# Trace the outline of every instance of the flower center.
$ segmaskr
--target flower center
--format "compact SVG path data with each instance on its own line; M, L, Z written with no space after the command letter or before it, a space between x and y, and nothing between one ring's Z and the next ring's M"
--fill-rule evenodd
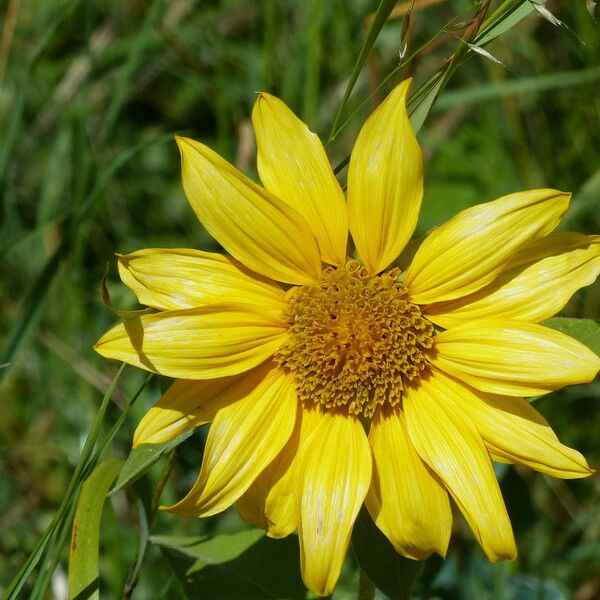
M404 386L419 377L428 364L428 358L434 342L434 325L422 315L419 307L409 301L406 287L397 282L401 270L394 268L376 276L371 276L365 267L355 260L349 260L344 267L325 269L319 284L292 288L288 293L289 301L285 317L291 324L289 341L274 355L278 364L294 373L298 396L301 401L310 404L319 404L328 409L339 408L354 414L371 417L377 406L387 403L392 406L400 403Z

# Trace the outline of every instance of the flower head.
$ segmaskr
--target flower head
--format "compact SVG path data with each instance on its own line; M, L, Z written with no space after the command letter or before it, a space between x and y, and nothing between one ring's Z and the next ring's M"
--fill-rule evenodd
M579 452L562 445L543 417L524 399L595 378L600 360L589 348L563 334L538 324L560 310L576 290L591 283L600 271L600 236L553 232L569 203L569 194L546 188L517 193L464 210L429 234L404 272L394 264L415 230L422 196L422 155L404 107L409 81L396 87L362 127L350 159L346 200L319 140L278 98L260 93L253 112L261 188L207 147L191 139L179 138L184 190L201 223L231 256L181 249L150 249L118 257L121 278L153 312L132 319L109 330L95 346L99 353L177 379L141 422L133 444L161 443L201 424L212 421L199 477L186 497L166 510L190 516L210 516L236 503L242 516L280 538L298 529L304 582L313 592L330 594L340 573L354 521L364 501L375 523L400 553L415 560L446 553L452 525L451 496L492 562L517 555L511 527L492 466L492 460L523 464L558 478L585 477L592 472ZM348 257L348 232L357 252Z

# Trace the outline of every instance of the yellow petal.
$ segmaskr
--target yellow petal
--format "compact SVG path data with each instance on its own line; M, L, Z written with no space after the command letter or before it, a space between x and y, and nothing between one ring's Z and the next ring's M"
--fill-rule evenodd
M295 490L298 465L297 457L298 449L312 432L320 417L320 412L316 410L308 411L299 407L295 428L288 442L277 457L260 475L246 493L238 502L238 510L244 519L267 530L267 536L274 538L282 538L292 533L298 526L297 504Z
M455 412L436 382L435 376L421 381L418 389L410 388L406 390L404 402L408 433L420 457L438 474L457 504L487 556L493 562L506 559L513 559L516 555L516 548L510 522L488 453L479 434L467 416Z
M94 348L103 356L116 359L150 371L180 379L207 379L238 374L256 366L271 356L285 340L287 327L275 306L242 303L210 304L200 308L156 313L135 318L114 327L103 335Z
M600 273L600 236L588 236L577 233L560 232L551 234L526 246L516 254L506 269L491 284L468 296L451 301L429 305L426 309L428 318L445 328L485 318L499 317L534 322L542 321L559 312L577 290L592 283Z
M425 560L433 551L445 557L452 526L452 515L447 492L419 457L407 434L404 412L398 409L386 411L380 410L375 415L370 427L369 440L373 455L373 478L365 503L375 523L392 543L398 553L416 560Z
M580 453L560 443L557 437L544 418L527 402L521 398L499 396L475 390L436 370L435 377L438 388L444 395L446 400L455 404L456 411L467 416L481 435L488 450L494 459L500 458L511 463L522 464L549 475L562 478L579 478L588 476L593 473Z
M491 282L506 266L507 262L522 245L550 233L556 226L568 206L570 195L556 190L540 189L511 194L496 200L468 208L431 232L418 249L407 272L405 282L409 289L414 303L425 304L455 299L475 292Z
M266 530L269 537L278 538L285 537L293 532L297 527L297 521L293 490L293 479L289 477L290 469L298 448L302 409L298 406L297 417L294 429L288 441L274 460L265 468L242 496L237 500L237 508L240 515L246 521ZM268 503L270 511L266 509Z
M532 396L544 394L567 385L590 382L600 370L600 358L586 346L564 334L540 325L502 319L488 319L459 326L439 333L435 341L436 355L431 359L435 366L480 390L503 395L516 396Z
M298 458L298 501L301 566L304 583L309 590L318 595L327 595L331 593L339 576L349 543L352 527L368 490L371 476L371 456L367 437L359 420L353 417L328 411L322 414L312 433L300 448Z
M347 222L347 211L344 195L331 167L321 141L281 100L269 94L260 93L251 114L258 148L257 159L258 172L265 188L297 210L308 222L317 241L323 261L337 265L345 264L348 227Z
M135 447L141 444L157 444L166 442L189 430L213 420L218 410L247 396L258 384L264 376L265 368L270 369L273 365L269 362L240 375L205 380L176 380L154 406L150 408L139 424L134 434L133 445Z
M283 291L271 281L253 273L231 258L215 253L211 253L188 249L146 249L118 256L119 272L122 280L136 295L141 304L163 310L172 310L198 307L211 302L242 301L252 298L261 299L264 295L270 303L283 302Z
M423 191L423 162L421 149L409 121L406 109L406 98L411 82L410 78L398 85L366 121L360 132L351 155L348 176L348 209L350 230L357 249L364 263L371 272L376 273L387 267L400 253L413 234L418 218Z
M199 477L186 497L166 510L188 516L206 517L223 511L237 500L277 455L290 438L296 417L297 402L293 379L278 368L270 368L256 387L240 400L222 408L216 415L209 431Z
M275 280L293 284L313 283L319 280L321 266L318 247L310 228L303 217L294 209L250 180L224 159L204 145L188 138L176 137L182 157L182 178L185 193L194 211L208 232L233 256L250 269Z
M259 528L266 530L268 529L268 523L265 514L265 498L268 491L266 480L270 478L271 469L269 464L265 469L249 487L247 491L237 500L236 505L238 513L243 520Z

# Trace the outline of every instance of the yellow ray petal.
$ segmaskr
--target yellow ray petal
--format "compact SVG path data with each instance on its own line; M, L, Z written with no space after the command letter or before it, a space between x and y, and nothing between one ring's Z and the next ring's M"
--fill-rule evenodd
M451 301L429 305L426 309L427 316L438 325L447 328L480 319L499 317L534 322L542 321L559 312L577 290L592 283L600 273L600 236L588 236L577 233L560 232L551 234L526 246L516 254L507 267L491 284L468 296Z
M352 527L367 492L371 476L371 456L367 437L359 420L353 417L328 411L322 414L312 433L301 447L298 454L297 497L299 517L299 533L302 575L306 588L319 595L327 595L331 593L339 576L349 543Z
M118 265L121 279L136 295L141 304L163 310L172 310L199 307L211 302L259 300L265 295L269 303L283 302L283 290L271 281L251 272L235 260L223 255L188 249L145 249L125 255L118 255Z
M400 410L380 410L375 415L370 427L369 440L373 455L373 478L365 503L375 523L392 543L398 553L416 560L425 560L433 551L445 557L452 526L452 515L447 492L420 458L408 437L404 413Z
M347 210L343 192L333 172L321 141L281 100L267 93L260 93L251 114L257 143L257 166L259 174L265 188L295 208L308 222L317 241L323 261L337 265L345 264L348 227L347 222Z
M120 360L147 370L176 378L187 379L207 379L238 374L248 370L270 357L285 340L287 327L274 306L243 303L210 304L200 308L156 313L135 318L114 327L103 335L94 348L103 356Z
M182 157L182 176L184 191L194 211L206 229L229 253L250 269L275 280L293 284L304 284L318 282L321 267L318 247L310 228L303 217L294 209L250 180L224 159L204 145L188 138L176 137Z
M567 385L590 382L600 370L600 358L586 346L564 334L541 325L501 319L488 319L463 325L444 331L437 335L435 344L436 354L431 360L435 366L480 390L503 395L516 396L532 396L544 394Z
M409 289L414 302L421 304L450 300L471 294L491 282L506 266L507 261L524 244L548 234L555 228L568 206L570 194L548 189L540 189L511 194L496 200L466 209L432 231L418 249L407 272L405 282Z
M238 501L238 510L244 519L267 530L267 536L275 538L285 537L298 528L297 502L295 494L297 466L297 455L298 449L312 432L318 422L321 413L317 410L306 411L299 406L298 415L294 430L288 442L277 457L260 475L246 493Z
M421 150L407 115L406 99L411 82L410 78L398 85L366 121L360 132L351 155L348 176L348 209L350 230L357 249L364 263L371 272L376 273L387 267L400 253L414 232L418 217L423 191L423 163Z
M527 402L521 398L505 397L478 391L463 384L455 379L436 370L435 377L438 388L444 395L446 400L454 403L458 412L464 414L469 418L481 435L486 446L494 458L501 458L511 463L522 464L552 476L563 478L579 478L591 475L593 471L589 468L584 457L577 451L561 444L553 431L543 417Z
M265 469L249 487L247 491L237 500L236 505L237 510L241 518L247 522L261 529L267 530L269 526L265 514L265 499L269 489L268 484L271 478L272 468L270 464Z
M237 500L277 455L290 438L296 417L297 401L292 377L276 368L268 371L259 384L242 399L219 410L214 419L208 434L202 465L198 479L186 497L176 504L165 509L182 515L204 517L223 511Z
M268 361L254 369L239 375L206 380L176 380L141 420L134 434L133 445L135 447L141 444L157 444L166 442L191 429L212 421L218 410L247 396L258 384L264 376L266 371L274 366Z
M410 388L406 390L404 402L408 433L419 455L439 476L456 502L488 558L493 562L515 558L516 548L511 525L487 451L480 436L471 421L463 414L457 414L438 387L435 377L421 381L418 389Z

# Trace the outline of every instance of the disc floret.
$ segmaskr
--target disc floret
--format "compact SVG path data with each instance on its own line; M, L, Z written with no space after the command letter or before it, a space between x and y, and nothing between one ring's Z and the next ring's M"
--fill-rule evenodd
M406 287L398 281L400 270L396 267L374 277L359 261L349 260L343 267L326 267L318 284L292 288L288 293L288 303L285 317L291 324L289 341L276 353L275 359L283 367L293 372L299 399L309 405L319 404L327 409L339 408L353 414L371 417L377 406L387 404L394 406L400 403L404 386L418 379L428 365L428 357L434 345L434 325L422 315L420 307L410 301Z

